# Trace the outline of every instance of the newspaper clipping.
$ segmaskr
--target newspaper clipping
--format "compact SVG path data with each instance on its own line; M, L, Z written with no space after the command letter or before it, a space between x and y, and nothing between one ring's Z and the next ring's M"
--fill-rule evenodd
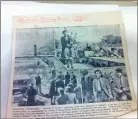
M11 80L9 92L7 115L7 118L32 118L36 119L53 118L81 118L104 117L116 117L130 112L136 109L136 100L131 77L126 49L124 30L122 22L121 14L118 10L113 12L106 12L86 14L82 14L43 16L23 16L13 17L13 48L12 59Z

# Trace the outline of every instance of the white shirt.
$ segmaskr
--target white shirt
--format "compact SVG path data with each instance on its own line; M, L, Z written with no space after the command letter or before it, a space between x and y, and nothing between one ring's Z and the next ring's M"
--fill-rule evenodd
M97 79L97 91L101 91L100 79Z

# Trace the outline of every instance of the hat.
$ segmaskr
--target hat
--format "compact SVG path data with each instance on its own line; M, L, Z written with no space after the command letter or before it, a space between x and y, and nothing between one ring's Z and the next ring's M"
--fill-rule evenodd
M63 32L63 35L66 31L67 33L67 30L63 30L62 34Z
M101 74L102 74L101 70L98 69L94 71L94 73L99 72Z

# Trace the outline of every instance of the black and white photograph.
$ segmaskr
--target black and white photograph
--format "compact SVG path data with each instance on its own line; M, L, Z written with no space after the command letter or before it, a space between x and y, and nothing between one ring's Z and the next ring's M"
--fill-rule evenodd
M91 26L80 26L66 27L62 28L62 27L54 29L54 35L56 52L56 56L63 64L67 69L79 69L79 67L86 69L90 69L92 67L106 67L123 66L125 65L123 49L122 43L122 39L120 33L120 29L119 25L103 25L97 26L99 25L95 25Z
M17 29L16 32L16 45L15 50L16 52L15 57L19 57L28 56L28 57L36 55L41 56L45 56L50 55L54 56L55 54L54 41L53 32L53 28L27 28L25 29Z
M47 99L44 95L49 94L50 81L53 79L58 80L58 75L60 75L60 72L66 70L58 61L55 57L49 56L47 57L25 57L15 58L15 75L13 83L13 104L16 105L26 106L27 105L44 105L49 103L51 104L50 100L50 96L48 100ZM33 104L27 104L27 102L29 103L33 102Z
M129 86L128 79L128 78L125 67L114 67L112 68L97 68L90 70L85 69L80 71L81 73L81 80L83 96L83 103L87 103L104 102L121 101L127 101L132 100L132 99Z
M79 70L75 70L67 71L63 66L60 61L54 57L50 56L45 57L39 56L35 57L21 57L15 58L15 76L13 82L13 102L12 102L14 106L37 106L56 105L77 104L81 104L82 102L82 95L81 84L79 74Z
M39 28L25 29L16 29L16 47L14 71L14 75L12 95L12 104L15 106L36 106L57 105L78 104L100 102L112 101L131 100L130 90L129 89L127 75L125 70L124 55L123 56L122 40L120 34L118 25L112 26L94 26L72 27Z

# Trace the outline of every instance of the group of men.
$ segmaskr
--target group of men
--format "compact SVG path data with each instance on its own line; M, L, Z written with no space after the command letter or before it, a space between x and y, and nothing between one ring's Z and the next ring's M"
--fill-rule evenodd
M121 68L117 68L116 71L116 73L112 72L109 73L108 76L103 75L101 71L102 70L96 70L94 71L94 75L93 77L88 75L88 73L84 75L83 76L81 80L81 84L78 83L76 75L72 72L70 73L68 72L64 75L61 71L55 75L52 75L50 82L48 97L45 94L46 98L51 98L51 105L58 105L73 104L88 103L99 102L118 101L123 101L132 100L129 87L127 76L126 76ZM35 96L38 94L42 95L41 94L41 78L39 74L39 72L35 78L36 82L36 87L37 89L34 88L34 84L32 82L29 88L27 89L26 94L27 102L27 106L36 106Z
M90 45L87 43L86 44L85 51L91 51L91 56L96 57L110 57L119 58L123 58L124 57L123 53L123 49L118 48L120 49L118 49L113 47L109 48L111 47L104 47L100 45L96 44Z
M34 83L31 83L24 96L27 98L27 106L34 106L38 105L36 103L35 97L38 93L41 96L45 96L46 98L50 98L51 100L51 105L55 105L72 104L80 103L82 102L81 93L81 86L79 85L78 84L76 75L72 72L71 73L67 72L65 76L60 70L58 73L52 73L50 82L49 93L47 94L42 93L41 90L41 79L42 79L39 74L39 72L35 78L35 86L34 88Z
M63 35L61 38L61 44L62 48L61 57L59 57L63 60L62 61L64 60L65 66L66 64L68 69L69 68L73 69L73 64L74 62L78 63L76 62L81 62L81 59L82 61L84 57L85 59L85 51L91 51L90 55L94 57L107 57L122 58L124 57L123 53L123 49L118 49L113 47L109 48L110 47L104 47L98 43L94 43L92 44L86 43L86 45L82 44L81 45L78 41L77 43L77 33L75 33L74 37L72 31L69 36L69 34L67 30L62 31Z
M51 77L49 92L49 96L51 99L51 105L59 105L72 104L81 103L81 86L79 85L78 84L76 75L72 72L70 73L68 72L64 75L61 71L56 75Z
M82 81L82 88L84 100L84 102L88 103L97 102L115 101L117 100L120 101L124 101L131 100L131 96L129 88L127 76L125 75L124 74L122 69L121 68L117 68L116 71L117 76L112 72L109 73L109 77L108 78L102 74L101 70L96 70L94 73L95 77L90 77L87 75L83 76Z

